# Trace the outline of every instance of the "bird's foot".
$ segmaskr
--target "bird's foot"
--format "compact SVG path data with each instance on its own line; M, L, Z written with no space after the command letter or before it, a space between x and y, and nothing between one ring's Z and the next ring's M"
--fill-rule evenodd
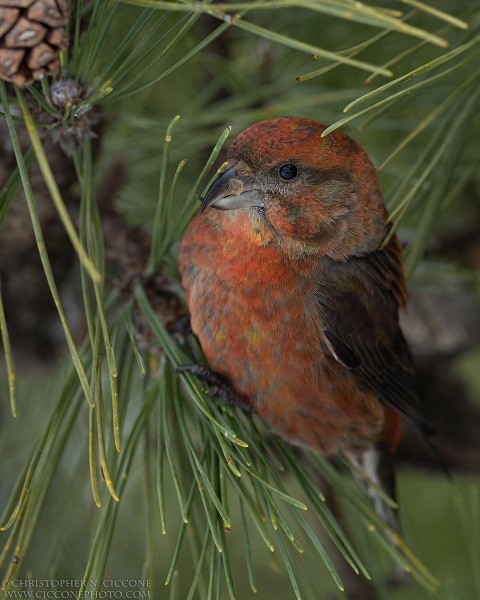
M185 345L187 341L189 336L192 332L191 323L189 314L185 314L180 317L170 326L168 330L169 334L177 340L180 344Z
M205 367L199 364L185 364L176 368L176 372L188 372L204 380L208 384L207 395L220 398L226 403L234 407L240 408L244 410L251 411L251 406L245 398L236 393L227 379Z

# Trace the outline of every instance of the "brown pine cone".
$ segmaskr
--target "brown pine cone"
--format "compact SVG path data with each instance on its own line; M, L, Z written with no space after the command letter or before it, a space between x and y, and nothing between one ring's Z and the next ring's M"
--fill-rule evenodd
M14 83L20 86L24 86L41 79L46 75L55 72L60 65L59 52L67 46L67 39L65 28L67 17L67 5L66 0L0 0L0 78Z

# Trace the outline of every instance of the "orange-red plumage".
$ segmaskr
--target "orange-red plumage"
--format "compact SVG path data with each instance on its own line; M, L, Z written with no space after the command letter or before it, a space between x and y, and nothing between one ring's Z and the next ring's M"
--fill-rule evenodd
M185 235L180 252L180 267L191 316L191 322L212 370L228 378L234 389L278 434L296 444L329 454L342 450L357 453L379 444L392 448L398 441L400 413L421 425L422 419L414 391L412 362L398 324L398 310L406 300L399 241L394 237L383 250L382 243L388 231L386 212L374 168L365 152L349 137L338 131L321 138L325 127L311 120L288 117L257 123L238 136L228 151L228 168L211 187L203 203L204 212L193 219Z

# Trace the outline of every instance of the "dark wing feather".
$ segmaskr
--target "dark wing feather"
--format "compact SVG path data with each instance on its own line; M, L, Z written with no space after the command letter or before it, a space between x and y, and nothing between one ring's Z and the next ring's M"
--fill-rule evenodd
M338 361L355 373L360 383L368 389L375 390L381 400L423 428L424 420L415 388L414 368L409 350L398 323L399 307L406 303L406 295L400 258L400 246L394 237L386 248L360 257L353 257L342 263L330 260L322 264L320 283L316 291L315 300L323 332L323 342Z

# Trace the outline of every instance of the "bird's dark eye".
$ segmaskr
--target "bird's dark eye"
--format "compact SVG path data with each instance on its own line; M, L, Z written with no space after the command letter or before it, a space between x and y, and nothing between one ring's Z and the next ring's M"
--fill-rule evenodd
M296 166L292 164L285 164L280 167L278 172L281 178L285 179L286 180L290 180L296 177L298 171Z

